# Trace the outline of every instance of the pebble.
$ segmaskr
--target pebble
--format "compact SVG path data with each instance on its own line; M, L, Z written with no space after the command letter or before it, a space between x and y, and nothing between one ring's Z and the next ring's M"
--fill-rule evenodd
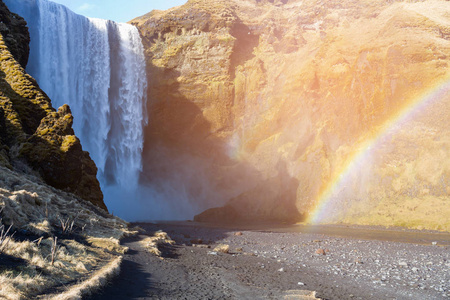
M426 245L419 245L394 242L369 240L365 241L313 234L286 233L279 235L257 232L245 231L245 254L268 258L271 263L264 269L270 269L272 263L276 264L275 272L286 272L287 266L292 265L293 269L300 268L305 274L312 273L327 277L328 282L335 280L341 287L343 282L351 286L360 286L369 292L365 298L359 294L347 295L347 298L374 299L376 297L370 295L370 291L383 291L386 296L377 299L392 299L400 295L409 299L440 299L444 297L449 297L450 285L450 247L443 245L439 247L431 247L431 241ZM244 245L243 239L233 234L228 238L231 245ZM306 285L302 282L298 282L298 286ZM200 236L207 242L208 237ZM333 249L329 254L327 249ZM280 261L284 265L279 265Z
M318 255L326 255L326 253L324 249L320 248L318 249L314 252Z
M404 267L408 266L408 263L404 261L399 261L399 264L398 262L399 266L406 266Z

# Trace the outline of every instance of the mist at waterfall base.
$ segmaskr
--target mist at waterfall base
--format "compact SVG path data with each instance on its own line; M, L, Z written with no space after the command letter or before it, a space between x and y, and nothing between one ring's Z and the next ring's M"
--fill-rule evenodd
M55 108L67 103L71 108L74 119L74 131L80 139L84 150L88 151L98 168L98 177L104 196L104 200L110 212L129 221L146 220L182 219L191 218L195 212L189 206L185 195L174 189L168 184L164 188L139 185L139 177L142 170L143 131L147 123L146 104L147 78L145 68L144 50L137 29L132 25L105 20L88 18L74 13L62 5L44 0L4 0L10 10L24 17L28 24L31 38L29 63L26 71L35 78L43 90L48 94ZM178 200L186 205L177 205Z

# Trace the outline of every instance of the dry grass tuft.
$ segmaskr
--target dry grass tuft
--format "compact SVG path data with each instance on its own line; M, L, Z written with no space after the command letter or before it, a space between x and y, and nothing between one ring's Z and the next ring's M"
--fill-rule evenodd
M14 300L18 300L27 299L25 291L38 291L42 288L44 284L44 280L41 276L37 274L33 275L23 274L15 275L11 273L6 274L2 273L0 276L0 298L3 299Z
M2 225L2 220L0 217L0 254L2 253L7 246L11 240L11 239L14 234L10 235L10 230L11 232L12 225L11 225L8 227L6 227L3 223ZM2 211L3 209L4 208L0 209L0 215Z
M54 299L80 299L82 295L104 283L108 276L118 270L122 255L126 250L119 242L121 238L134 233L128 230L126 222L99 209L88 202L39 182L39 180L28 175L20 174L0 166L0 207L4 208L0 213L3 241L1 245L0 259L11 257L21 262L5 264L0 270L0 299L48 299L49 295L41 294L47 290L60 291L63 298L52 294ZM77 281L82 283L71 288L70 284ZM11 237L11 232L16 232L17 240ZM8 255L2 258L2 253Z
M66 291L62 293L48 297L49 299L54 300L75 300L82 299L83 295L87 295L91 294L104 285L113 277L119 274L122 257L118 257L112 261L105 266L100 270L96 272L87 280L80 284L73 286Z
M168 235L168 234L162 231L156 231L153 236L150 236L140 241L140 242L148 252L154 254L159 257L161 256L161 251L158 249L159 245L165 244L170 245L176 244L175 243Z

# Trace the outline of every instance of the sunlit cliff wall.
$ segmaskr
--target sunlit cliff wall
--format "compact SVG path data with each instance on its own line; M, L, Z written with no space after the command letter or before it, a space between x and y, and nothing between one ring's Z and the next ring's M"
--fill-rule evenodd
M146 51L148 77L149 124L145 134L143 183L156 186L170 194L175 207L195 207L186 211L187 215L227 203L225 208L208 211L199 218L205 220L264 219L298 221L313 217L323 201L329 203L317 222L339 221L445 229L450 227L449 220L450 142L449 127L450 98L448 90L400 123L395 122L412 107L449 80L450 30L450 1L262 1L246 0L224 1L190 1L185 5L164 12L154 11L130 22L140 30ZM360 165L347 175L341 186L334 184L360 152L371 145L377 149L368 151ZM395 125L399 129L391 132L388 137L376 140Z

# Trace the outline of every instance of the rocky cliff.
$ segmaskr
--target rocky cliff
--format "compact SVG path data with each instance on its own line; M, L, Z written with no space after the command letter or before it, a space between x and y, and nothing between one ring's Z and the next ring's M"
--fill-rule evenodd
M96 178L97 168L87 152L83 151L79 139L75 136L72 128L73 118L70 109L67 105L61 106L57 112L52 108L51 101L39 87L35 80L24 71L28 58L30 40L26 23L20 16L9 12L4 3L0 1L0 105L0 165L23 172L32 173L41 178L48 184L60 189L70 192L106 210L99 184Z
M65 105L55 110L46 94L41 90L35 80L25 72L24 68L27 64L30 39L25 21L18 15L10 13L4 3L0 0L0 233L0 299L81 299L83 295L96 289L111 276L118 272L125 249L120 244L120 239L129 233L126 222L108 214L96 176L97 168L87 152L83 151L81 145L72 128L73 118L69 107Z
M0 4L0 32L3 38L5 43L13 56L20 64L24 69L26 66L28 61L29 53L29 49L30 38L28 30L27 25L23 18L13 13L8 10L2 1Z
M402 115L449 79L450 27L450 2L434 0L420 1L359 1L281 0L269 1L249 0L219 1L190 0L187 4L167 11L155 11L131 21L140 30L146 50L149 85L149 125L146 131L144 155L144 182L174 182L173 186L184 190L191 202L203 208L227 204L225 210L216 209L201 215L196 219L256 219L301 220L314 214L324 197L364 148L394 126ZM449 213L450 152L449 123L446 117L450 109L448 93L441 93L440 98L424 108L425 115L414 117L382 143L366 162L348 176L350 181L339 188L341 195L332 196L334 204L330 220L391 225L422 226L433 228L448 228L448 221L435 221Z

